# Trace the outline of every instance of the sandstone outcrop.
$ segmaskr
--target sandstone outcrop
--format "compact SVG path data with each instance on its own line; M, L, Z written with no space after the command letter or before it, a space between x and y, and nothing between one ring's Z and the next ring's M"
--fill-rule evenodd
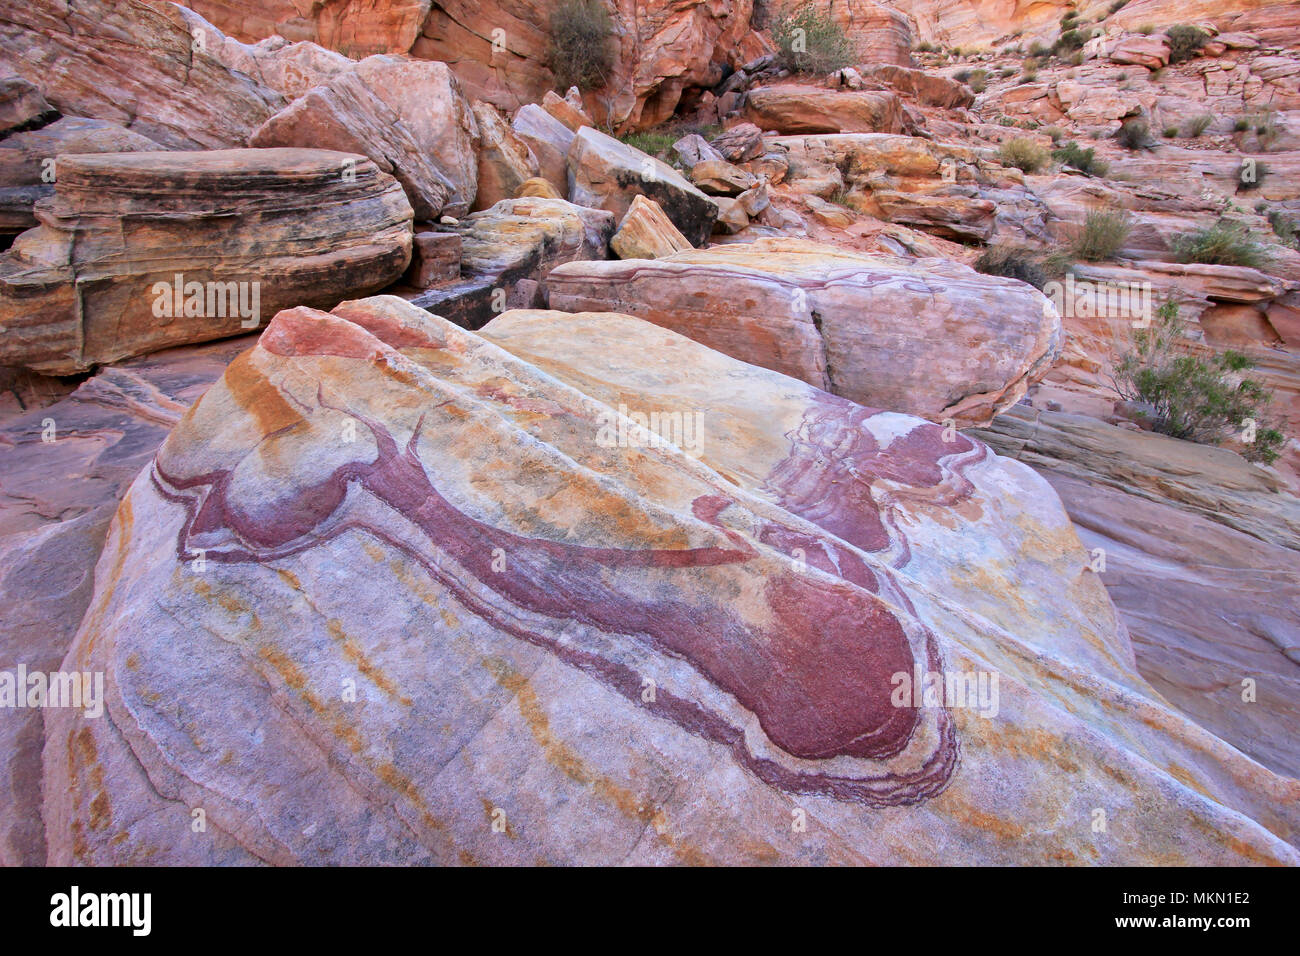
M763 130L784 134L823 133L911 133L913 129L897 95L888 91L845 92L797 84L784 84L750 90L745 97L744 118Z
M169 149L214 149L245 146L253 132L284 104L281 95L228 68L209 52L195 50L189 23L181 9L169 3L156 9L136 0L77 0L33 0L0 8L0 47L11 70L37 88L51 105L64 114L112 121Z
M511 126L515 134L530 148L538 163L540 175L551 183L564 199L567 193L567 158L574 139L574 132L543 108L535 104L527 104L517 111L511 121Z
M750 244L691 251L652 261L576 262L553 270L548 280L551 307L567 311L616 311L635 315L690 337L737 359L784 373L857 402L941 421L950 417L965 423L984 422L1021 398L1029 384L1045 374L1060 347L1060 317L1045 296L1024 283L985 275L951 262L853 254L834 247L794 239L763 239Z
M410 258L412 210L398 184L363 157L321 150L270 149L217 151L108 153L60 157L55 194L36 207L41 226L23 233L0 259L0 362L61 375L180 344L226 337L260 326L286 304L309 301L328 306L355 289L378 289L401 276Z
M502 199L514 198L525 182L538 176L540 170L538 160L526 141L515 133L493 105L480 101L473 104L473 112L479 129L480 139L478 154L478 183L474 206L475 211L486 209Z
M122 496L187 409L224 371L233 357L254 343L248 337L170 350L101 370L62 400L6 421L0 428L0 601L4 609L4 627L0 629L0 669L11 674L21 662L32 673L58 669L91 599L94 569L111 519ZM0 724L0 750L7 756L0 764L0 865L38 866L46 863L47 841L41 814L40 777L44 711L38 707L8 710Z
M685 239L655 202L638 195L633 200L610 242L610 249L621 259L655 259L692 249L691 244Z
M606 259L617 221L612 213L553 198L522 197L500 201L488 209L473 214L453 226L441 227L461 236L460 278L411 298L413 304L475 330L506 309L533 306L544 301L548 274L558 265L576 260Z
M684 236L697 247L707 239L718 213L717 205L673 168L631 146L589 127L585 127L576 134L568 156L569 199L576 204L608 210L621 220L636 195L643 195L655 201Z
M921 420L864 409L787 378L737 363L649 324L615 316L503 316L498 344L386 298L283 312L172 433L118 508L97 570L95 595L63 667L106 673L106 713L95 721L67 708L47 714L43 802L53 863L1100 863L1294 863L1297 789L1169 708L1137 674L1122 629L1059 504L1040 477ZM666 395L677 411L706 414L704 443L654 441L630 411L663 407ZM895 675L982 675L984 693L900 702ZM1106 834L1091 826L1097 806L1111 808ZM190 827L190 807L205 808L205 831ZM973 583L963 553L987 570ZM816 825L791 828L795 809Z

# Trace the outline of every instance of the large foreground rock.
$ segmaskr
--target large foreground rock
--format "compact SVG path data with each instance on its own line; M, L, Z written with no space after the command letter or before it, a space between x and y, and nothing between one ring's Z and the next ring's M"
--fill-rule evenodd
M774 369L862 403L939 420L982 423L1021 398L1028 385L1047 371L1060 346L1060 316L1046 298L1025 283L983 275L953 262L865 255L802 240L764 239L749 244L697 250L650 261L572 263L553 270L548 281L551 307L571 311L620 311L639 316L747 362Z
M63 668L105 672L106 713L47 712L43 791L51 863L1243 863L1293 863L1299 784L1275 776L1172 710L1137 676L1123 632L1055 497L1031 471L919 420L864 409L777 374L745 366L649 324L614 316L502 317L501 341L537 358L552 374L483 339L389 298L344 304L335 314L287 310L186 416L121 503L96 573L96 593ZM905 706L896 678L921 671L999 679L997 696ZM651 409L704 414L703 441L657 442L609 401L639 415ZM950 574L962 553L982 571Z
M0 426L0 605L4 609L0 638L0 671L13 674L20 663L33 673L58 669L92 596L94 570L110 521L124 493L189 406L222 374L233 357L253 344L246 338L175 349L101 370L59 402L18 416ZM0 865L42 865L47 861L40 788L44 711L39 708L6 709L0 727L0 855Z
M253 149L222 151L108 153L60 157L55 195L36 207L41 226L23 233L0 259L0 362L61 375L180 344L221 338L262 326L278 309L305 301L327 306L358 290L376 290L400 277L410 259L412 210L397 182L364 157L322 150Z

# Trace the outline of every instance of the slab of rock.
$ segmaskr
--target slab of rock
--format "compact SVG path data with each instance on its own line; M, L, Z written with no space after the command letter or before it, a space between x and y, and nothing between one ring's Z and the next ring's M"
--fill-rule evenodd
M110 521L123 494L188 407L222 374L233 357L253 344L249 336L217 343L172 349L99 371L61 401L16 417L0 425L0 604L4 607L4 627L0 629L0 670L12 674L20 663L31 673L58 670L91 598L94 570ZM43 709L9 709L0 723L0 794L0 865L44 866L47 853L40 794Z
M59 154L147 151L158 151L158 144L117 124L106 121L72 117L63 117L41 128L13 134L0 141L0 232L16 233L38 225L32 208L38 200L52 194L57 170L55 159Z
M17 76L2 76L0 80L0 136L6 136L12 133L45 125L58 117L58 112L45 99L34 85Z
M215 149L246 146L252 133L285 103L282 96L245 75L230 69L211 53L195 49L190 24L180 7L170 4L155 8L135 0L35 0L0 7L0 47L11 70L37 88L51 105L64 114L112 121L171 149Z
M504 199L514 198L523 183L539 175L540 170L538 160L526 142L516 134L494 106L481 100L473 103L473 113L478 125L480 140L478 152L478 181L477 192L473 207L475 211L481 211Z
M487 210L472 214L449 229L461 238L461 279L412 298L412 304L474 330L508 308L531 307L544 301L549 272L558 265L575 260L605 259L616 222L611 212L576 205L561 199L527 197L502 200Z
M784 134L819 133L912 133L913 129L897 94L887 91L833 91L826 88L791 84L756 88L747 93L743 111L745 119L764 130Z
M454 232L425 231L414 233L411 264L406 280L417 289L427 289L438 284L452 281L460 277L462 250L462 237Z
M690 180L705 193L717 196L735 196L757 185L757 180L754 175L724 160L704 160L690 168L689 175Z
M1026 387L1047 372L1060 347L1060 315L1041 293L1024 283L983 275L957 263L856 254L823 244L791 239L762 239L754 243L681 253L652 262L583 262L559 267L548 277L551 307L569 311L621 311L681 333L740 360L782 372L861 403L942 421L984 422L1025 395Z
M541 176L549 181L560 194L560 198L567 198L567 157L574 138L574 132L537 104L526 104L517 111L510 124L514 132L532 151L537 160Z
M1152 70L1159 69L1169 64L1170 46L1167 37L1161 33L1148 36L1138 35L1129 35L1120 40L1109 52L1108 57L1113 63L1138 65Z
M655 200L682 234L697 247L707 239L719 209L711 199L668 165L608 135L586 126L576 134L568 158L569 199L580 205L609 210L619 218L626 214L634 197L639 194Z
M860 68L863 80L883 83L897 92L926 105L948 109L968 108L974 104L975 95L969 86L948 77L922 70L899 65L874 63Z
M1226 450L1114 427L1090 418L1017 407L977 434L999 451L1038 468L1060 494L1086 547L1104 551L1103 578L1131 634L1139 669L1164 697L1212 732L1282 774L1300 775L1300 504L1274 476ZM1247 678L1255 682L1255 698L1242 694Z
M689 169L700 163L707 161L725 161L724 155L700 135L692 133L680 139L672 145L673 150L677 155L685 168Z
M177 427L118 508L97 572L96 593L63 668L104 672L107 704L98 720L67 708L48 712L42 788L52 863L955 863L1296 863L1297 782L1276 776L1173 710L1137 675L1123 631L1058 502L1039 477L933 425L852 405L794 381L733 362L642 322L584 343L608 316L541 328L531 345L563 344L573 385L490 342L390 298L284 312ZM651 436L636 417L668 405L705 414L707 460ZM973 675L973 694L901 701L896 675ZM1111 807L1107 834L1092 832L1095 807ZM803 809L813 826L792 832L791 808ZM208 827L194 833L189 808L202 806Z
M356 73L345 73L334 78L329 86L314 87L264 123L251 137L250 145L261 148L286 147L320 148L365 156L384 172L396 178L405 190L417 220L434 221L446 210L453 215L455 186L432 161L393 109L384 103Z
M536 198L559 199L563 198L553 184L547 179L540 177L533 177L523 182L516 190L513 198L522 198L531 197Z
M593 126L595 122L582 106L581 98L575 89L571 89L568 96L561 97L553 90L547 90L541 101L541 107L575 134L583 128Z
M610 249L621 259L656 259L693 248L654 201L638 195L634 199L610 242Z
M713 139L709 144L726 160L737 163L747 162L759 158L764 152L764 144L761 129L752 123L740 123L728 129Z
M264 324L280 307L310 301L326 306L359 289L376 290L402 276L410 259L412 211L399 184L363 157L321 150L267 149L263 150L112 153L63 156L59 161L55 195L37 205L41 225L20 235L0 261L0 363L62 375L172 346L232 336Z

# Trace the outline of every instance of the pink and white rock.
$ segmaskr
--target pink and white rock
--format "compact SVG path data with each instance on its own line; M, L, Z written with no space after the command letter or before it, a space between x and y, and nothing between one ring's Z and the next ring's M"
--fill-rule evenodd
M656 259L693 248L654 201L639 195L634 198L610 242L610 249L621 259Z
M12 675L20 664L30 673L57 671L91 599L94 571L110 521L124 493L189 406L222 374L233 357L254 343L247 338L170 350L99 371L62 400L13 418L0 426L0 603L4 608L4 627L0 629L0 670ZM47 853L40 792L43 710L39 707L7 710L0 724L0 795L0 866L43 866Z
M61 156L55 193L36 206L41 225L20 235L0 260L0 363L63 375L172 346L232 336L262 326L278 309L308 300L328 307L358 289L377 290L400 277L410 260L412 211L399 184L363 157L322 150L250 149L218 151L106 153Z
M503 199L514 198L522 185L540 173L539 161L525 140L516 134L494 106L477 100L473 105L473 111L478 127L480 138L478 153L478 184L473 210L480 211Z
M1022 397L1028 385L1046 373L1060 348L1061 318L1044 295L1024 283L983 275L957 263L855 254L830 246L795 239L765 239L741 246L725 246L677 254L652 261L570 263L552 271L548 280L551 307L567 311L616 311L635 315L690 337L737 359L784 373L858 402L941 421L950 417L965 423L984 422Z
M568 156L569 199L576 204L608 210L620 219L628 210L634 197L641 194L655 201L684 236L698 247L708 238L719 207L673 168L633 147L590 127L585 127L576 134Z
M567 158L575 133L548 112L536 104L526 104L516 112L511 122L514 133L531 149L539 164L540 175L551 183L560 194L560 198L565 198L567 193Z
M1275 775L1172 710L1137 673L1124 632L1058 501L1037 475L933 424L860 407L623 316L508 315L486 339L387 298L284 312L176 427L120 506L96 572L96 592L63 668L105 672L106 713L94 721L66 708L47 715L43 794L51 863L1047 863L1294 863L1299 783ZM997 696L900 702L895 673L999 677ZM631 412L665 407L705 419L702 442L655 443ZM1111 807L1107 834L1092 832L1095 807ZM205 808L206 831L190 827L192 806ZM792 833L794 807L815 825Z
M212 54L195 47L186 13L171 3L155 8L135 0L76 0L33 0L0 7L0 47L11 70L37 88L48 102L64 114L115 122L170 149L215 149L246 146L251 133L285 103L279 94L230 69Z

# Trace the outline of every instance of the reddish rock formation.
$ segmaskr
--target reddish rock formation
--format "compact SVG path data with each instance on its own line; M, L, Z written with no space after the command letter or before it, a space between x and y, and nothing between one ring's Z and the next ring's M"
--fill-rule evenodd
M42 225L21 235L0 262L0 363L64 374L175 345L232 336L265 323L281 306L309 300L327 306L357 288L377 289L401 276L410 258L412 212L398 184L363 157L320 150L267 150L114 153L60 157L56 193L37 207Z
M648 261L574 263L554 269L548 280L551 307L571 311L623 311L681 333L743 361L783 372L858 402L941 421L950 417L977 424L1018 401L1029 384L1044 375L1060 347L1060 318L1048 300L1026 284L981 274L951 262L854 255L833 247L789 239L766 239L745 245L710 248Z
M741 365L643 322L601 315L501 337L552 370L575 358L577 389L488 341L388 298L343 304L335 314L287 310L174 430L117 510L98 570L95 596L63 667L107 673L105 715L93 720L67 708L47 714L43 790L51 863L761 862L1300 862L1293 847L1298 790L1171 710L1138 675L1111 606L1043 479L938 426L855 406L780 376ZM667 396L709 412L706 459L649 439L647 429L595 395L640 411ZM900 704L895 675L996 674L999 693ZM1025 612L986 592L1010 585L1048 610L1024 638ZM979 557L989 584L943 573L961 550ZM1095 806L1114 808L1105 836L1090 827ZM795 805L818 823L794 834L787 822ZM590 355L604 354L608 372L585 380ZM190 828L189 806L205 808L206 830ZM592 341L587 332L614 321L617 334ZM492 817L507 821L513 840L492 833ZM96 795L71 781L103 781Z

